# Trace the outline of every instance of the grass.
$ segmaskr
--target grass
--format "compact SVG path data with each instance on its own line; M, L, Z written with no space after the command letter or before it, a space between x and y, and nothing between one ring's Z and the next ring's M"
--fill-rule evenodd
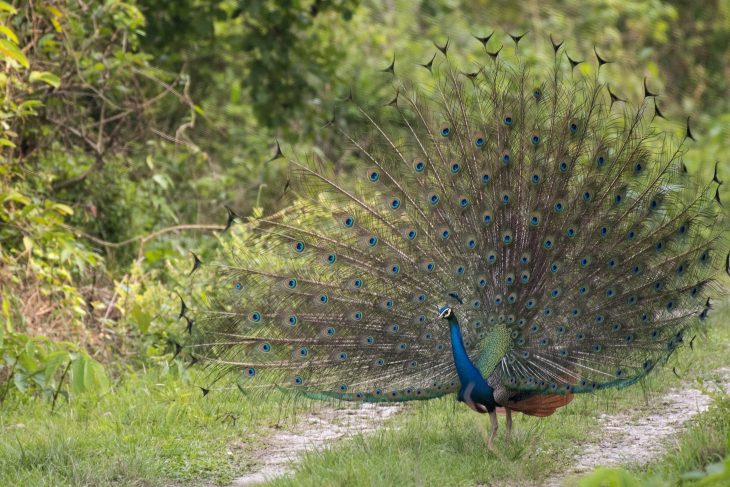
M106 396L95 400L84 398L64 405L52 414L48 402L12 399L3 403L0 418L0 485L40 486L45 485L142 485L147 486L176 484L225 483L249 467L243 459L250 457L250 449L256 448L260 431L268 426L295 420L294 414L284 414L276 403L286 400L273 394L268 403L233 395L212 401L202 397L200 390L184 385L177 379L152 372L144 374L130 373ZM306 403L288 401L290 413L306 408Z
M264 401L233 395L226 397L201 397L200 391L182 383L171 374L129 371L107 396L95 399L84 397L63 405L51 414L49 403L10 396L0 409L0 485L197 485L224 484L249 469L263 438L272 431L270 427L295 421L297 413L313 406L306 401L292 401L276 393ZM712 315L707 336L695 339L693 352L686 349L642 386L581 396L550 418L540 419L518 415L511 444L503 442L504 423L500 427L495 453L485 449L487 419L449 398L409 405L378 432L337 442L328 449L307 454L293 475L275 480L271 485L411 485L540 484L547 478L569 470L584 443L600 440L599 414L635 411L667 389L684 385L698 377L711 377L714 371L727 365L730 329L722 324L730 309L727 302ZM627 474L641 484L650 482L659 485L676 484L683 474L725 458L730 430L730 400L726 394L716 393L711 410L696 417L664 458ZM675 377L672 366L683 379Z
M416 405L391 423L391 427L368 437L358 436L330 450L308 454L294 477L278 480L272 485L322 485L324 479L326 485L470 485L495 482L500 479L510 479L518 483L542 478L545 471L551 470L553 466L568 463L575 449L570 447L589 435L596 425L596 420L576 421L578 410L564 412L558 424L530 419L519 421L514 440L506 447L498 440L496 454L487 450L483 438L486 433L486 417L478 416L448 398L424 405Z

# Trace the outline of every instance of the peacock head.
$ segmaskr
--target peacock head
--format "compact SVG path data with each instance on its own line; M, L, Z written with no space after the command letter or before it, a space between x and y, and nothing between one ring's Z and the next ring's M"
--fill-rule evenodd
M439 318L445 319L449 319L451 317L452 313L452 309L448 304L439 308L438 312L439 314Z

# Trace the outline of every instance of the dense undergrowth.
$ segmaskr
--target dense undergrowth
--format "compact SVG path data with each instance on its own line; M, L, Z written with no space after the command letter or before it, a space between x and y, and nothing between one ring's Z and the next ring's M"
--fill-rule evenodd
M684 0L647 2L629 6L618 0L540 2L473 1L395 2L377 0L293 1L186 0L162 3L154 0L0 1L0 422L0 485L149 485L226 480L242 469L266 428L307 404L230 397L205 401L176 347L185 341L185 322L178 319L178 292L185 294L195 279L189 276L192 249L205 263L215 258L220 241L236 237L222 232L228 204L244 219L279 210L291 202L281 196L288 176L284 164L268 163L275 138L298 149L325 154L346 173L342 144L316 130L350 89L361 99L375 102L390 95L390 74L381 72L396 51L409 59L426 59L433 51L431 40L450 38L454 51L478 48L471 34L484 34L496 27L512 32L530 31L522 52L528 57L542 56L549 34L559 35L586 59L595 45L610 60L611 88L630 97L640 96L643 76L649 76L671 123L666 128L682 133L685 114L692 114L697 141L685 156L688 171L709 182L716 161L728 152L730 113L725 81L730 63L730 7L725 0L699 6ZM506 452L507 460L487 457L489 469L476 461L484 456L473 419L446 400L414 408L397 420L400 428L306 461L297 479L399 480L434 479L464 483L503 477L530 480L556 469L571 455L564 442L591 435L592 416L578 405L550 423L530 425ZM727 397L717 396L714 407L684 435L678 453L636 476L689 481L715 471L726 450ZM447 459L461 464L462 475L441 476ZM408 468L397 474L386 464L401 454ZM719 161L719 178L730 178L727 161ZM351 115L343 111L336 121L346 127ZM587 62L578 69L590 76L593 68ZM409 443L407 432L420 435L417 443ZM711 354L695 355L714 365Z

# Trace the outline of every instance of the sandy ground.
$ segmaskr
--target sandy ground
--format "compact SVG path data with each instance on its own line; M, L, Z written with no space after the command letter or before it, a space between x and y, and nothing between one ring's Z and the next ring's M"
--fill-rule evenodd
M611 415L601 415L602 428L605 433L602 439L597 443L589 444L582 448L583 453L576 459L571 471L551 479L543 485L550 487L569 485L579 476L600 466L642 465L656 459L676 442L677 435L697 414L707 411L712 399L699 389L688 386L681 389L674 389L658 397L648 405L644 405L628 412ZM730 369L721 369L716 372L722 378L720 383L706 382L705 386L709 391L721 387L727 390L730 386Z
M711 402L711 398L698 389L690 386L682 389L674 389L658 397L648 405L643 405L628 412L611 415L601 415L602 428L605 433L599 442L586 444L573 466L557 477L550 479L542 485L553 487L568 485L579 475L600 466L644 464L659 457L675 440L676 436L694 416L707 410ZM267 440L266 445L253 470L233 480L229 487L247 487L261 484L271 479L291 472L300 456L305 452L322 448L341 438L360 433L368 433L376 430L390 417L403 407L398 405L388 406L368 404L343 409L326 407L306 415L291 430L274 432ZM722 384L726 389L730 388L730 369L723 369L717 372L722 378ZM719 384L706 383L707 388L719 387Z
M304 452L323 448L338 439L360 433L365 434L376 430L390 417L402 408L398 405L387 406L365 403L343 409L336 409L332 407L324 407L306 415L290 430L276 432L267 439L264 453L257 459L258 463L255 469L235 479L228 487L247 487L261 484L273 478L290 472L298 459Z

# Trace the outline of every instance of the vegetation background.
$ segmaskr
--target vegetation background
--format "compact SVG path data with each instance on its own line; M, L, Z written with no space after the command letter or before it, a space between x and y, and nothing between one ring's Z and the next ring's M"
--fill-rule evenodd
M229 452L234 441L244 453L256 448L258 426L280 422L280 404L255 404L242 400L203 401L192 383L187 366L175 357L176 343L183 341L184 323L177 320L178 298L188 288L192 249L205 261L215 259L228 204L245 220L282 209L286 164L270 160L276 139L301 153L313 151L327 154L342 172L348 163L337 142L316 130L331 117L333 104L351 91L364 101L386 99L393 90L386 69L395 55L427 61L434 51L433 42L450 41L453 50L475 51L479 45L472 36L496 32L489 47L496 50L509 33L529 33L520 48L526 57L543 57L549 54L549 35L564 41L573 58L592 60L594 47L608 60L612 91L636 100L643 94L642 79L647 76L672 131L683 134L685 117L691 115L697 140L685 157L689 171L709 181L718 160L720 179L730 179L730 95L730 0L649 0L628 3L621 0L446 0L424 1L368 0L19 0L0 3L0 485L116 484L157 485L227 481L247 465ZM726 395L716 396L716 408L699 434L715 431L711 447L691 446L687 460L650 473L657 482L703 482L710 478L704 467L727 457L730 406ZM560 459L522 475L534 479L560 468ZM712 350L726 355L728 335L710 335L726 345ZM579 65L582 74L593 75L594 63ZM437 406L436 418L450 415L448 406ZM721 198L730 202L730 184L721 187ZM714 469L730 477L730 462ZM517 450L512 459L517 466L523 453ZM397 60L396 70L412 69ZM350 124L346 113L336 123ZM464 484L480 479L470 473ZM325 475L310 465L311 475ZM393 453L375 449L373 456Z

